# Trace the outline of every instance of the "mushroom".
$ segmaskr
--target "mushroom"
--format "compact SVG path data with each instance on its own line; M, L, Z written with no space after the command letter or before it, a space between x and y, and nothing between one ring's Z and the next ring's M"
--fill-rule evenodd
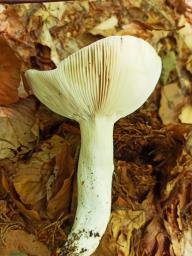
M61 115L79 122L81 133L81 146L78 167L78 204L74 224L63 249L62 255L78 255L87 256L92 254L96 249L106 229L110 217L111 207L111 198L112 178L114 169L113 158L113 127L115 122L119 119L133 112L143 104L152 92L159 78L161 70L161 60L152 46L144 40L131 36L113 36L100 40L80 50L68 57L60 63L56 69L49 71L45 71L27 70L26 77L30 84L34 93L40 101L53 111Z

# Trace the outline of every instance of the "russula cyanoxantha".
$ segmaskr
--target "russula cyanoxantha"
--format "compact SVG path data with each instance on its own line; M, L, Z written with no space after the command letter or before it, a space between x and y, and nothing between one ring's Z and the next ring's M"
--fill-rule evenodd
M159 78L161 70L161 60L152 46L143 40L132 36L113 36L98 41L84 48L73 54L61 62L56 69L49 71L45 71L27 70L26 75L34 93L39 99L43 103L52 110L61 115L77 121L80 125L81 133L81 146L78 167L78 205L75 220L70 234L66 243L63 255L80 255L87 256L92 254L98 246L100 240L106 229L109 220L111 208L111 195L112 177L114 168L113 159L113 128L114 124L118 119L127 115L133 112L143 104L152 92Z

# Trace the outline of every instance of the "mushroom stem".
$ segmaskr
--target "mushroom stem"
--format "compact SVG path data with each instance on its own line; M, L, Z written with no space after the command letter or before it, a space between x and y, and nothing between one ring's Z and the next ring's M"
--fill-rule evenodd
M89 256L94 252L98 245L102 236L105 231L110 217L111 205L111 197L112 177L114 168L113 161L113 131L114 121L112 117L95 117L94 119L82 121L80 122L81 134L81 148L78 169L78 205L74 224L64 249L67 253L63 255L78 255Z

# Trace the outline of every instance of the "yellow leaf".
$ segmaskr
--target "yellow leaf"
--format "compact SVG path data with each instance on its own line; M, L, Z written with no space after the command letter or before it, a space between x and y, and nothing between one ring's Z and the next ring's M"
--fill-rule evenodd
M192 124L192 105L187 105L183 107L179 116L180 121L183 123L185 123Z

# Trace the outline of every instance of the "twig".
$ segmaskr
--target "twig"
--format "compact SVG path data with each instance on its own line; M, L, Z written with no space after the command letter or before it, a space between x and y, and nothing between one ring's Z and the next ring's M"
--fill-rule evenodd
M65 1L59 0L0 0L1 5L2 3L5 4L20 4L24 3L22 4L27 3L41 3L56 2L73 2L70 0L63 0Z

